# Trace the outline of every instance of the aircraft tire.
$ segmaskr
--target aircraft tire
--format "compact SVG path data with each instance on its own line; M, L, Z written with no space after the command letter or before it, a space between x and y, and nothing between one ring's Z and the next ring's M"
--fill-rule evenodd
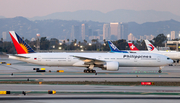
M158 73L162 73L162 70L159 70Z
M84 70L84 73L87 73L87 70Z
M96 73L96 70L92 70L93 73Z

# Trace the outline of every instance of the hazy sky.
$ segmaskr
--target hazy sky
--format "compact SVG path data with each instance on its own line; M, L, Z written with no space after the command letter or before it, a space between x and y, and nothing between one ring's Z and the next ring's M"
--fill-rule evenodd
M138 10L151 10L164 11L168 11L175 14L180 16L180 0L0 0L0 16L11 17L22 16L26 17L43 16L53 13L58 12L70 11L85 10L97 10L106 13L106 12L118 9Z

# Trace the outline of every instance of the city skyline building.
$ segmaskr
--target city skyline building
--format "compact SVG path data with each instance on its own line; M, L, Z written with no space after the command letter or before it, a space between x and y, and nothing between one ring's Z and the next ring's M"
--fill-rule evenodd
M110 27L111 31L110 29L111 35L110 33L111 37L111 40L117 40L121 39L121 26L119 22L112 22L110 23Z
M132 33L131 32L128 36L128 41L130 41L134 40L134 37Z
M88 33L89 31L88 24L82 24L81 27L81 32L82 40L88 40Z
M171 31L171 40L175 39L175 31Z
M74 39L81 40L81 33L80 26L76 25L72 25L71 38L71 40L76 40Z
M106 39L104 40L109 40L110 38L110 25L108 24L104 24L103 27L103 40Z
M2 36L3 40L6 40L7 36L7 33L6 32L2 32Z
M120 23L121 27L121 39L127 39L128 37L128 23L121 23L123 22Z

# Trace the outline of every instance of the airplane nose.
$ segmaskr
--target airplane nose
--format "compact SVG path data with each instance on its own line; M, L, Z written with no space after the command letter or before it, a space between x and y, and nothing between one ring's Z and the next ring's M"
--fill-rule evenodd
M171 58L170 63L171 64L174 62Z

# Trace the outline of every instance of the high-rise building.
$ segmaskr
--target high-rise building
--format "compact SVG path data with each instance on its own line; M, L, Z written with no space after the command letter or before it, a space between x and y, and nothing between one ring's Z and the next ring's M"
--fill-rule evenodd
M131 41L133 41L135 38L131 32L128 36L128 40Z
M94 30L90 29L88 31L88 36L92 36L93 35L93 31Z
M6 32L2 32L2 36L3 40L6 40Z
M127 39L128 35L128 23L121 23L123 22L120 23L121 27L121 39Z
M154 36L152 35L150 35L150 40L153 40L154 38Z
M116 23L110 23L111 33L111 39L113 40L117 40L121 39L121 26L119 22L114 22Z
M73 25L72 27L71 36L71 40L76 40L74 39L81 40L82 39L81 36L80 26L76 25Z
M82 40L86 39L87 41L88 37L88 33L89 31L88 24L82 24L81 26L81 30Z
M106 39L104 40L109 40L110 38L110 25L108 24L104 24L103 27L103 40Z
M171 31L171 40L174 39L175 39L175 31Z
M144 39L145 39L149 40L149 36L148 35L144 35Z
M143 40L145 38L142 36L140 36L140 40Z

